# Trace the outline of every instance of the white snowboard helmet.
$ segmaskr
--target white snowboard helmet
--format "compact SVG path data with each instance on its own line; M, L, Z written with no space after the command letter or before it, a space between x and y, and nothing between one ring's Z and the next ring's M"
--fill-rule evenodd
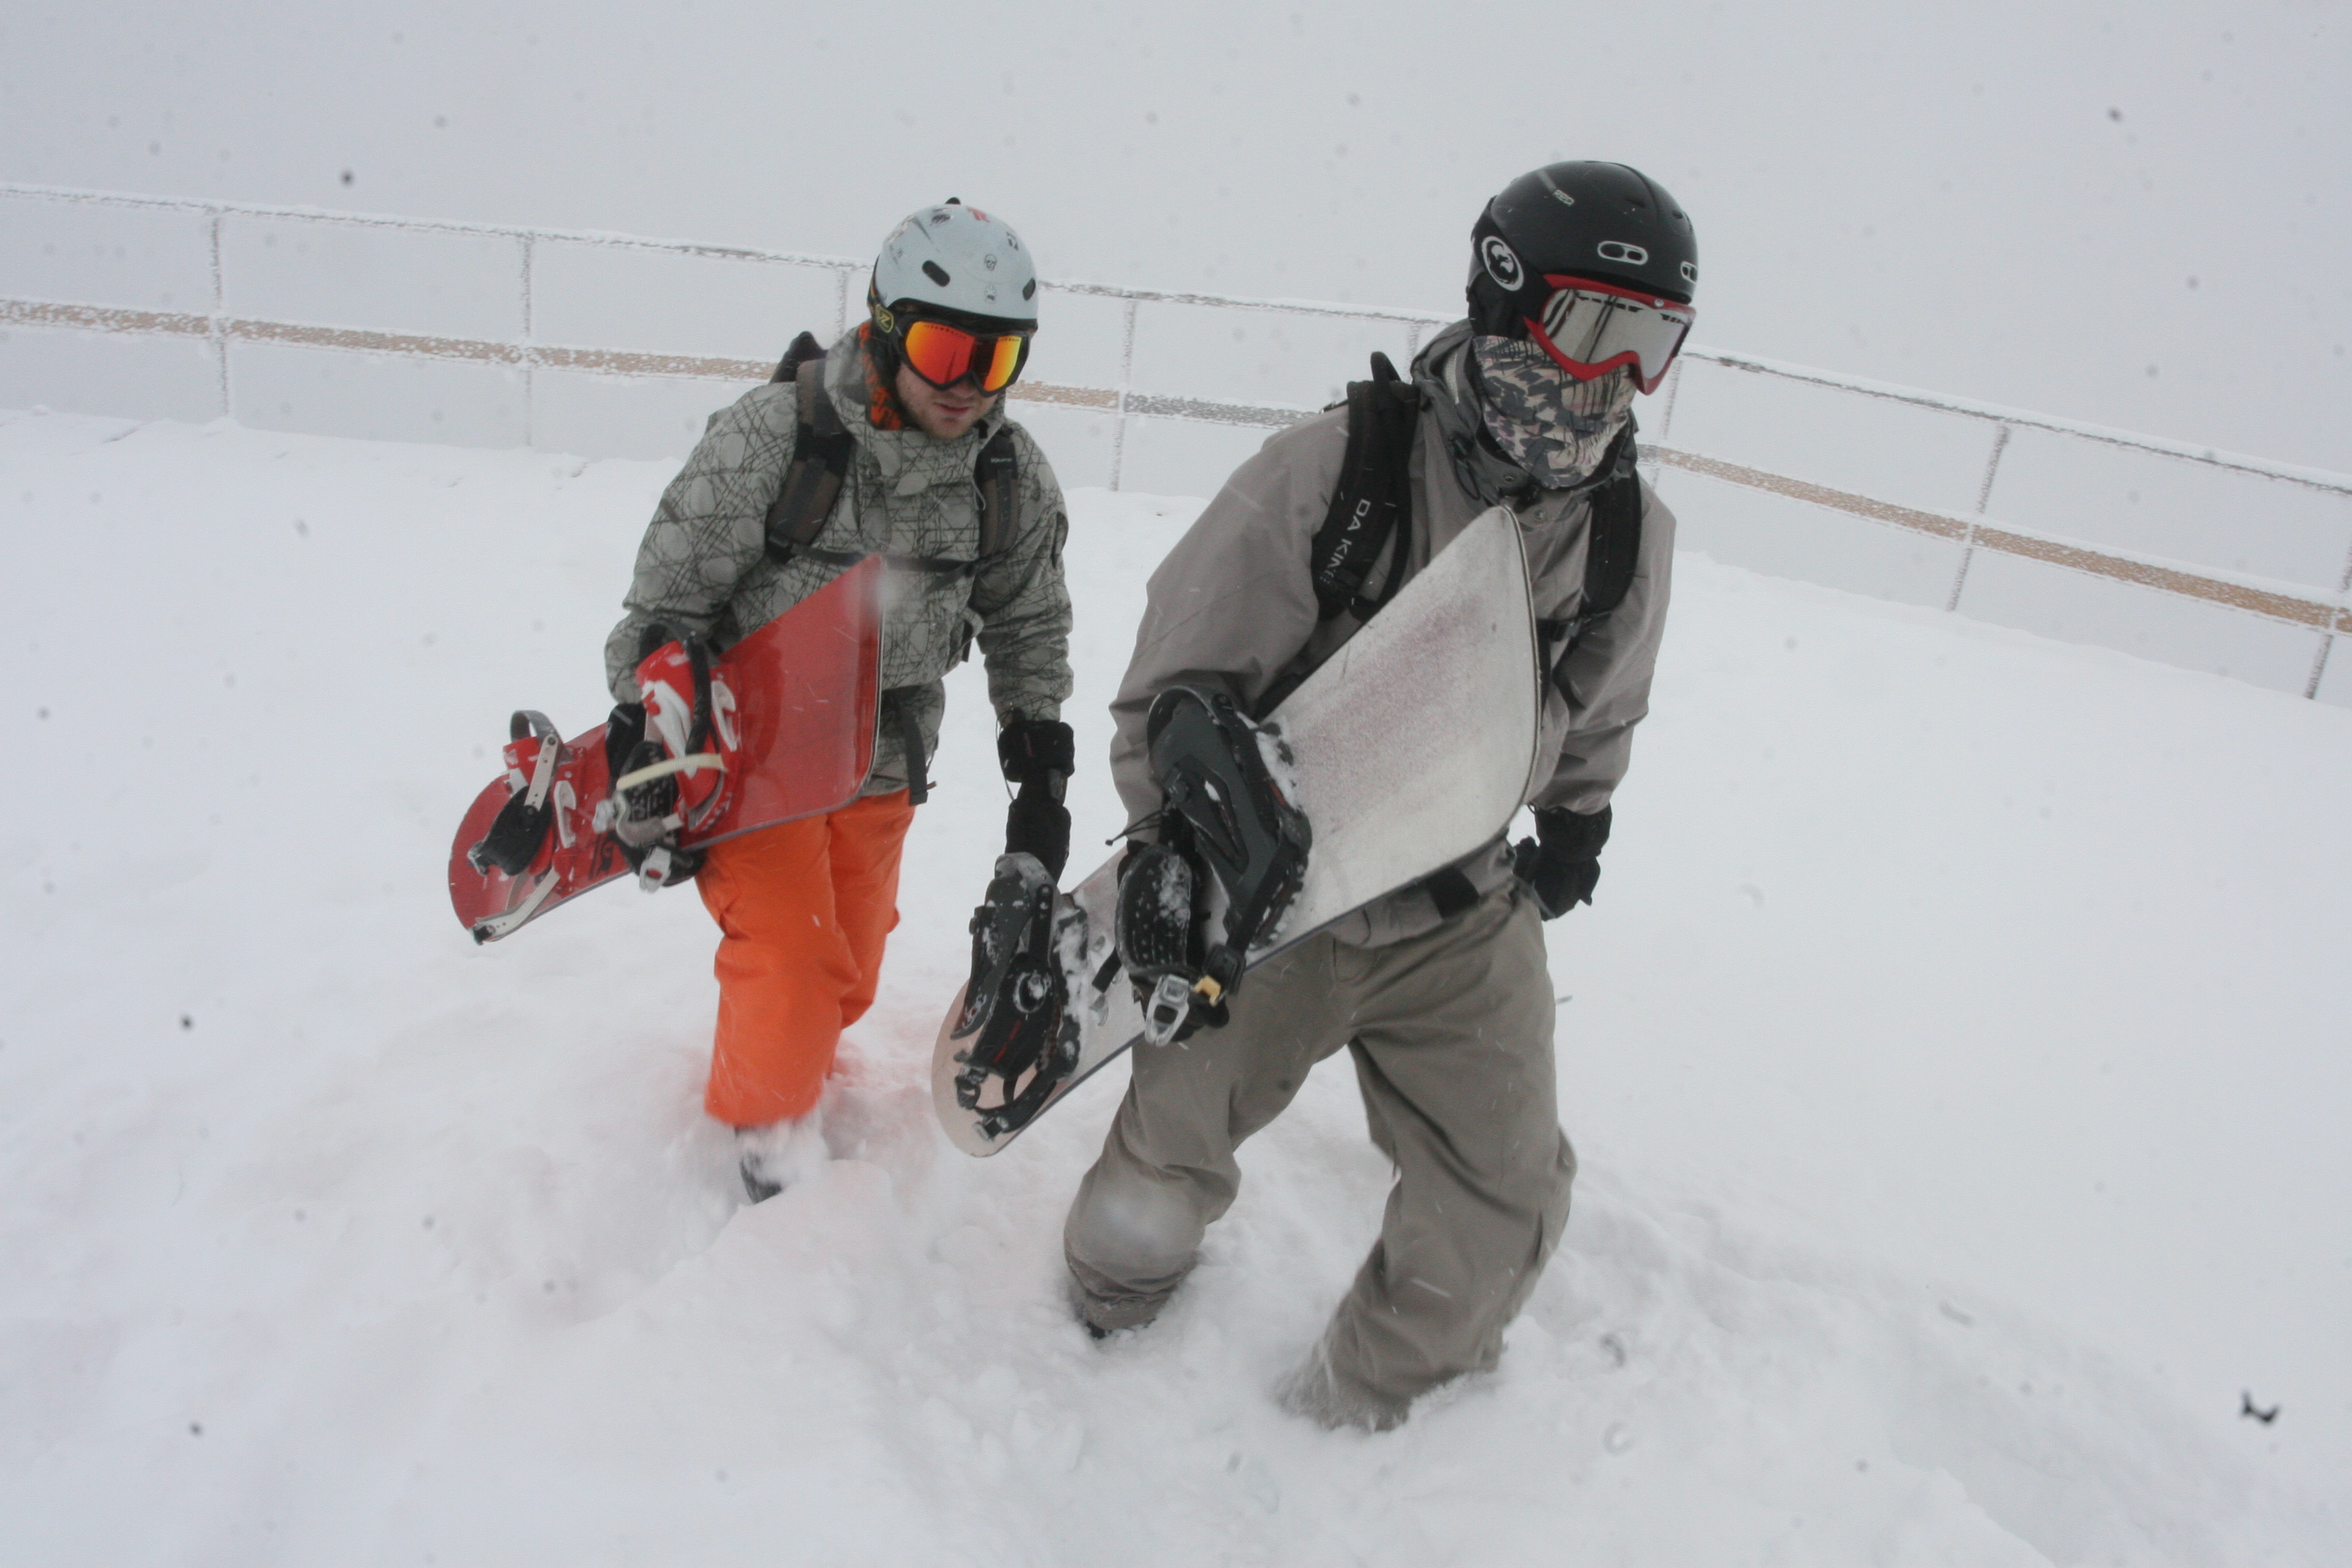
M1009 225L985 212L952 199L910 215L887 236L874 264L868 303L886 332L891 328L887 315L903 310L1004 331L1034 330L1037 324L1035 272L1026 247Z

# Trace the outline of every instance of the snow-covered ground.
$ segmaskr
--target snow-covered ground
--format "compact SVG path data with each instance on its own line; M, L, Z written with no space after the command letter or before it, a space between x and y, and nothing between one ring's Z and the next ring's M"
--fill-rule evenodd
M1114 1068L996 1161L958 1156L932 1125L923 1073L1003 817L976 675L958 675L938 797L919 817L880 1004L851 1037L826 1125L835 1160L777 1202L745 1210L698 1095L714 994L708 921L692 896L604 892L489 950L465 939L441 886L449 834L520 701L580 729L603 713L597 652L665 467L16 413L0 416L15 752L0 836L7 1003L0 1054L0 1561L32 1563L2325 1563L2352 1559L2352 1146L2337 1130L2348 1096L2351 713L2178 670L1681 558L1669 645L1596 904L1549 928L1562 1010L1563 1106L1585 1163L1568 1240L1494 1373L1439 1394L1391 1436L1326 1435L1277 1414L1266 1388L1312 1338L1375 1229L1385 1180L1344 1069L1328 1068L1244 1159L1251 1183L1173 1310L1154 1329L1096 1346L1067 1318L1058 1265L1061 1211L1120 1089ZM1099 760L1144 575L1199 503L1082 490L1072 496L1080 754ZM1118 826L1098 764L1073 798L1082 846Z

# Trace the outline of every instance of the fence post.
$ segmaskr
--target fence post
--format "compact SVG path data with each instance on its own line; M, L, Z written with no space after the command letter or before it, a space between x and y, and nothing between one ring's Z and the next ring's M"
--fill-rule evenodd
M1121 489L1124 446L1129 422L1128 407L1129 393L1132 379L1132 362L1139 300L1130 297L1126 303L1121 365L1117 402L1117 416L1109 489L1116 493Z
M535 448L535 371L536 367L533 277L535 256L534 236L527 231L519 236L520 300L520 338L518 345L523 378L523 430L525 448Z
M2331 653L2339 636L2352 637L2352 606L2343 602L2352 597L2352 551L2347 551L2346 565L2339 576L2337 594L2339 604L2336 616L2323 631L2304 695L2307 699L2315 700L2323 680Z
M222 244L223 209L216 206L209 210L208 235L212 291L209 333L215 360L221 417L227 418L233 415L225 306L225 285Z
M2002 455L2011 437L2011 428L2006 422L1998 426L1981 484L1974 515L1969 520L1962 543L1961 557L1946 607L1948 612L1957 612L1972 562L1979 520L1985 515Z

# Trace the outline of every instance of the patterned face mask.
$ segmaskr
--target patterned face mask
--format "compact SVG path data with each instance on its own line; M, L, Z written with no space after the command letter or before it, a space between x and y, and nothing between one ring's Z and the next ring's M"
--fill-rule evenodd
M1591 476L1623 426L1636 391L1629 368L1622 365L1587 383L1572 378L1538 345L1528 340L1481 335L1472 339L1484 426L1504 454L1545 489L1566 489Z

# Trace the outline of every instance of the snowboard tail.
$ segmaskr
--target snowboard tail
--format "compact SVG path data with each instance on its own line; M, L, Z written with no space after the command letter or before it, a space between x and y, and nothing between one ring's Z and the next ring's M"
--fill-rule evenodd
M677 838L681 849L698 849L740 834L839 808L856 798L872 768L878 709L881 560L870 556L709 662L715 749L664 764L683 776L720 769L717 786ZM507 772L480 793L458 826L447 867L452 909L478 943L498 940L571 900L628 871L630 863L612 834L617 808L602 724L566 742L543 714L518 712L506 750Z

